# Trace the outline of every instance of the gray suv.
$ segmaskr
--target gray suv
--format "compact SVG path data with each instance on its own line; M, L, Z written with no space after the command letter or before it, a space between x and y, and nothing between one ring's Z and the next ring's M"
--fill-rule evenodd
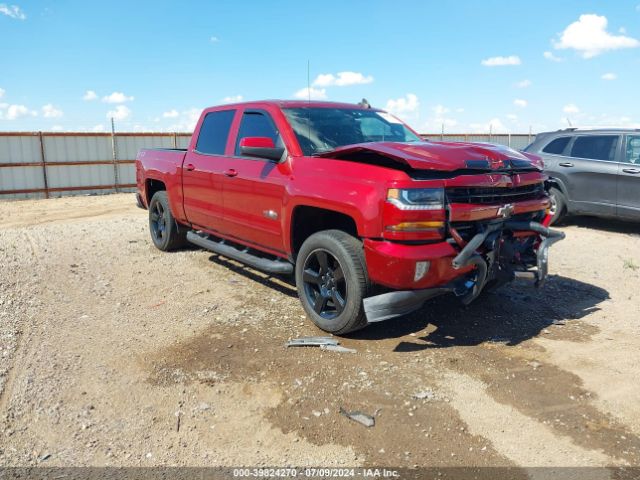
M541 156L544 160L546 173L550 176L547 186L552 202L553 222L558 222L565 214L588 215L619 218L640 221L640 129L592 129L571 128L538 134L534 142L523 150Z

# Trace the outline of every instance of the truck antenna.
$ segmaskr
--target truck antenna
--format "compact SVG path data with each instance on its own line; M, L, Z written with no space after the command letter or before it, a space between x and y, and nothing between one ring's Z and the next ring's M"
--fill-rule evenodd
M310 60L308 60L307 65L307 85L308 101L310 104L311 100L311 96L310 79Z
M311 141L311 127L310 122L311 122L310 118L311 114L310 110L311 102L311 98L310 75L310 61L308 58L307 65L307 83L308 103L307 116L308 136L308 140Z

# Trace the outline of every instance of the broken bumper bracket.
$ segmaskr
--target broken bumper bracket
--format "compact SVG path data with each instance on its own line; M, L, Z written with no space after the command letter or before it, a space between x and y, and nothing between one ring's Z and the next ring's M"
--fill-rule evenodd
M551 245L560 240L565 238L565 233L550 229L537 222L505 221L504 224L494 224L475 236L469 243L452 261L454 268L459 268L468 264L476 256L476 250L484 241L490 233L502 227L514 231L532 231L540 234L543 238L537 250L537 269L533 271L521 271L513 272L514 277L533 280L536 287L542 287L548 275L548 250ZM446 293L455 293L459 296L464 296L460 291L460 286L453 283L442 287L420 290L394 291L363 299L365 314L369 323L377 322L408 314L420 308L427 300ZM479 290L484 286L485 277ZM474 293L474 299L479 292Z

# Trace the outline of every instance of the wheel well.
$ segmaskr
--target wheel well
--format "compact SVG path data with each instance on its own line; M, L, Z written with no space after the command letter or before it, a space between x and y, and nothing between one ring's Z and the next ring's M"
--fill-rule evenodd
M146 179L146 186L147 204L148 206L154 194L159 191L166 191L166 186L162 181L150 179Z
M356 224L353 218L345 214L330 210L306 206L299 206L294 209L291 225L293 254L295 256L306 239L313 234L324 230L335 229L343 231L355 237L358 237Z

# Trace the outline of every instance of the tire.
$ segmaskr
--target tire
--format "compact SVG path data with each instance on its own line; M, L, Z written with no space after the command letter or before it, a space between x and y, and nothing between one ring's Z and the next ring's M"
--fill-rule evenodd
M370 290L370 283L367 272L362 243L351 235L339 230L328 230L313 234L304 242L298 254L295 271L296 284L299 297L306 313L319 328L327 332L342 335L365 327L367 323L362 302Z
M181 247L186 244L186 237L187 229L179 225L176 221L171 212L166 191L158 191L153 196L149 205L149 227L152 241L156 248L163 251L170 251Z
M554 187L550 187L548 191L551 201L551 207L550 212L553 216L552 217L551 224L555 224L560 223L565 216L567 210L566 203L567 205L566 198L562 192L558 189Z

